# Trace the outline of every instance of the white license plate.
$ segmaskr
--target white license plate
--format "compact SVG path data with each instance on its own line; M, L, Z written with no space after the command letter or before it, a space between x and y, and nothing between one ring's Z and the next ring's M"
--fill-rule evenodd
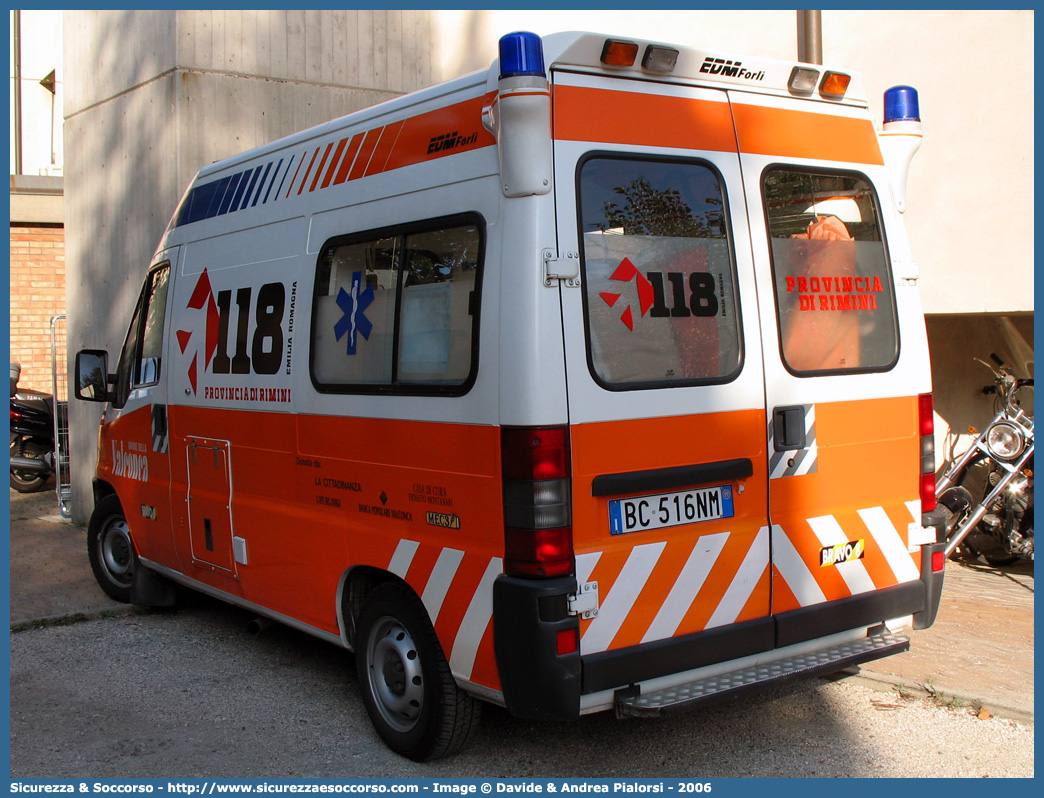
M665 528L734 516L732 492L730 485L705 488L609 501L610 532L614 535Z

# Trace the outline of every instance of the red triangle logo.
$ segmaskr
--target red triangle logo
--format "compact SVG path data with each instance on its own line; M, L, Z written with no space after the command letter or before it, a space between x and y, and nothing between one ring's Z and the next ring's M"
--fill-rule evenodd
M191 332L187 331L179 330L176 333L182 354L184 354L191 336Z

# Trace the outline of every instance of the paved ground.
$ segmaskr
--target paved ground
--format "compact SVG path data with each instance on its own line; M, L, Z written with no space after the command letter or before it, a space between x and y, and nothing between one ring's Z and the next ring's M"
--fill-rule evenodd
M910 652L864 665L856 678L887 690L902 689L914 692L933 692L984 708L992 714L1026 722L1033 721L1034 682L1033 621L1034 570L1032 561L1003 569L952 562L948 563L942 605L934 627L914 633ZM95 583L86 557L86 529L61 521L52 492L24 495L11 491L11 627L80 614L90 615L127 611L127 606L109 600Z

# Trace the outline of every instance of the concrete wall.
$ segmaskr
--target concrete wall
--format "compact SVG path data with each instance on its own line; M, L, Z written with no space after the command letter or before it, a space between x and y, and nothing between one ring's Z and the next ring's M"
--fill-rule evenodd
M188 182L201 166L356 110L442 80L439 65L432 60L436 34L427 11L65 11L66 52L65 140L68 330L69 349L104 348L116 359L151 255ZM96 430L101 406L72 402L73 518L84 521L93 506L90 482L96 460Z

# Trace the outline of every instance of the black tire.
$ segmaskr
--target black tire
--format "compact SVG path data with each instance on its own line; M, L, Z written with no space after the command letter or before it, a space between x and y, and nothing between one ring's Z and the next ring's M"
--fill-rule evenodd
M991 554L983 552L982 555L989 565L996 567L1002 567L1011 565L1015 563L1020 559L1017 555L1003 554Z
M123 603L130 603L130 595L134 572L138 567L138 558L131 538L124 511L116 495L109 495L97 503L88 526L88 552L91 568L99 585L110 598Z
M1010 565L1018 561L1019 557L1004 552L1000 545L973 530L951 554L950 558L956 560L963 559L977 561L983 561L992 566L998 567ZM975 502L970 492L962 486L957 485L946 489L938 498L937 503L947 511L945 526L946 540L950 539L962 523L972 512Z
M34 472L11 469L10 476L10 486L19 493L30 493L42 490L47 484L50 478L50 473L42 474ZM48 452L48 447L31 440L18 440L11 443L10 452L11 456L19 456L36 459L40 458Z
M392 750L415 761L428 761L455 753L464 746L478 725L481 711L480 703L457 686L422 602L410 588L400 582L387 582L376 587L367 599L359 618L355 651L356 669L366 710L378 734Z
M937 505L945 510L946 515L944 527L945 539L948 542L971 513L975 502L969 491L964 487L957 485L948 488L937 497ZM974 533L970 533L949 555L952 560L970 559L974 560L978 557L978 553L970 544L968 538Z

